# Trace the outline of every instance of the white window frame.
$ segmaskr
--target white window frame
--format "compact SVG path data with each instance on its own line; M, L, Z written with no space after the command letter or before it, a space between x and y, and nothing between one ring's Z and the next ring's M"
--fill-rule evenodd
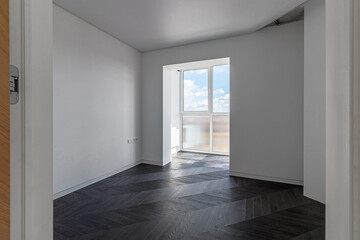
M213 151L213 116L230 116L230 112L213 112L213 67L220 66L229 65L229 69L231 64L214 64L206 67L193 68L185 69L180 70L180 127L181 125L180 134L180 150L183 151L201 153L211 154L224 155L228 156L230 153L218 152ZM184 111L184 72L187 71L203 70L204 69L208 69L208 111ZM183 116L209 116L210 126L210 151L204 151L189 149L183 149ZM229 87L230 99L230 105L231 103L231 90ZM230 131L229 132L229 142L230 140ZM229 81L231 81L230 76L229 77ZM230 118L229 120L229 126L230 124ZM230 125L229 128L230 129Z

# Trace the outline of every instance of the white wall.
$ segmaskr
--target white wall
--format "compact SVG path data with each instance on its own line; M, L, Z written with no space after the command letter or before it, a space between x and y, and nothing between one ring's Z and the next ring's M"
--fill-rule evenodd
M163 66L173 64L226 57L230 57L231 65L231 147L230 151L231 159L230 168L231 174L235 175L267 179L301 184L303 179L303 79L304 49L303 22L298 22L278 27L271 27L255 33L247 35L172 48L144 53L142 69L143 82L142 87L143 138L142 155L144 160L161 163L163 158L162 154L163 135L162 116Z
M170 89L171 95L171 154L173 154L179 151L180 149L180 72L176 70L172 70L170 79L171 83L171 91Z
M172 76L171 70L170 70L165 67L163 67L163 73L162 77L163 81L162 88L162 100L163 98L162 104L162 108L165 109L164 113L161 119L163 123L167 123L162 125L162 132L161 130L162 136L163 145L162 148L162 155L161 164L158 164L159 161L154 161L148 162L152 164L164 165L170 162L171 160L171 125L172 112L171 111L172 104L171 103L171 93L172 95L171 88L172 87L171 80L171 74Z
M304 195L324 203L325 201L325 173L326 137L326 95L325 72L325 0L310 0L305 6L304 33L304 124Z
M95 181L137 164L141 158L141 85L141 54L137 51L58 7L54 5L54 192L56 198ZM127 138L139 138L138 143L128 143Z
M152 164L161 165L165 165L171 161L171 155L179 151L180 150L180 146L179 142L180 138L180 120L179 122L180 114L180 90L179 73L177 70L171 69L167 67L163 67L163 96L162 94L163 102L163 124L163 134L162 159L161 164L158 163L158 161L143 161Z

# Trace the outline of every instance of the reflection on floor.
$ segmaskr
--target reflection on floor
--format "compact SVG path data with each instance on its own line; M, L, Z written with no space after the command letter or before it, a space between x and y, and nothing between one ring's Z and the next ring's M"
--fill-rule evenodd
M324 235L325 213L324 205L306 198L302 194L303 188L299 186L242 178L228 177L228 170L229 166L228 157L222 156L186 153L177 153L171 163L163 167L142 164L61 198L54 201L54 240L61 240L65 239L78 240L99 239L103 240L168 239L252 239L256 240L267 239L325 239Z

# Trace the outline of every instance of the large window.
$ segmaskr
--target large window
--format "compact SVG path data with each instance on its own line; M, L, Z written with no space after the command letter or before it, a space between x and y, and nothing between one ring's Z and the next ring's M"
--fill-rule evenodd
M209 107L208 95L209 89L208 73L208 69L201 69L197 70L189 71L184 71L183 76L184 82L183 80L184 92L183 98L184 100L184 111L208 111Z
M182 71L181 103L182 123L182 150L219 153L229 153L229 122L230 100L230 70L229 65L220 65L218 66L210 66L209 68L189 70Z

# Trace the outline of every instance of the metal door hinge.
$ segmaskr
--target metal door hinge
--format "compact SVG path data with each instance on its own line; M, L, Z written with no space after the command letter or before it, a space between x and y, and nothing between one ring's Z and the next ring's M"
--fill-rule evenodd
M12 65L10 65L10 104L12 105L18 103L19 99L19 71L17 67Z

